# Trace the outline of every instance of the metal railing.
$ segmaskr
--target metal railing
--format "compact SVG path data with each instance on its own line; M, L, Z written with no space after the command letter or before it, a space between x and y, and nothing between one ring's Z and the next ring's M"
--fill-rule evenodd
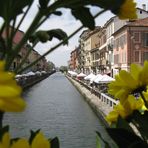
M96 89L98 88L94 89L89 85L81 80L80 80L76 78L72 77L72 79L73 79L82 85L87 89L90 91L91 91L91 93L95 94L98 98L99 99L104 103L110 107L112 108L116 105L117 105L119 101L118 101L104 93L103 94L100 90Z

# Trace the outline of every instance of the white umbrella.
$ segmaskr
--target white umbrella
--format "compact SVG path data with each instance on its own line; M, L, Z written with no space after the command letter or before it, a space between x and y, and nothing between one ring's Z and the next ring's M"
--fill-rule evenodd
M19 78L23 76L23 75L18 74L14 77L17 78Z
M72 71L71 75L73 76L77 76L78 74L77 73Z
M27 73L26 72L26 76L31 76L35 75L35 73L31 71Z
M102 77L104 75L98 74L97 73L96 77L93 78L89 81L97 83Z
M72 76L77 76L78 74L76 72L72 71L68 71L68 73Z
M43 74L39 71L36 71L35 74L39 75Z
M96 76L97 75L95 75L92 73L83 78L86 80L90 80Z
M86 74L85 74L81 72L81 73L76 76L78 77L86 77Z
M28 74L22 74L22 77L28 76Z
M107 75L103 75L102 78L99 79L95 82L98 83L108 83L115 80L115 79Z
M44 71L41 71L42 74L46 74L48 72Z

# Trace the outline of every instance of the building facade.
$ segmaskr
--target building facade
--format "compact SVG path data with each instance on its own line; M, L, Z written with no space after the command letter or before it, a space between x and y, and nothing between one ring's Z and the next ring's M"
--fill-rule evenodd
M138 19L136 20L121 20L116 16L112 17L111 19L107 21L103 27L96 27L96 29L92 31L88 30L83 31L79 38L80 48L80 49L78 53L78 66L81 72L88 74L92 72L96 73L104 73L109 75L113 77L122 69L123 69L128 71L131 63L136 63L141 65L145 62L143 61L148 59L147 47L148 41L147 42L148 34L147 32L148 28L147 24L148 22L148 13L145 8L144 4L143 9L139 8L137 8L137 13Z
M144 61L147 60L148 60L148 18L144 18L144 19L137 20L133 22L131 22L118 30L118 31L114 33L115 46L114 47L114 69L119 69L117 70L123 69L129 71L129 68L131 63L135 63L141 65L143 65Z

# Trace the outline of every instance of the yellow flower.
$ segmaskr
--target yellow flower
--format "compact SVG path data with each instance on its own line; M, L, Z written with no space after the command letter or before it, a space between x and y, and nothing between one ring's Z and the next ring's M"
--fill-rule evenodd
M0 148L9 148L10 144L10 137L8 133L5 133L2 138L1 142L0 143Z
M116 122L119 116L123 117L121 118L126 118L129 114L121 104L120 103L114 107L113 111L110 112L106 117L107 118L105 118L108 123L112 123Z
M18 84L16 82L14 76L16 75L13 73L7 72L3 69L5 69L5 63L4 61L0 61L0 109L1 111L16 112L21 111L26 107L25 102L21 97L22 90L20 86L18 86Z
M125 0L125 1L121 6L119 11L118 14L117 14L120 19L136 19L137 18L136 9L136 3L132 0Z
M48 141L40 131L34 138L31 145L30 146L28 140L24 139L22 139L20 138L19 140L15 141L14 140L11 145L10 141L10 137L9 133L5 133L2 138L2 141L0 143L0 148L50 148L50 141Z
M141 66L135 64L131 64L131 67L130 72L124 71L126 70L121 70L117 76L115 77L115 81L111 82L109 85L109 90L108 92L112 95L116 97L114 98L120 99L120 103L123 105L125 100L127 99L129 95L136 93L142 92L146 90L146 86L148 85L148 61L146 61L145 60L144 65L143 69Z
M144 102L140 96L138 99L135 99L135 97L131 95L130 94L122 106L120 103L114 107L113 112L112 110L106 118L107 122L110 123L116 122L119 116L119 114L122 118L126 118L133 113L133 111L137 110L141 112L142 114L146 109L146 108L144 104Z
M5 133L2 138L2 141L0 143L0 148L29 148L30 147L28 141L25 139L20 139L12 143L12 146L10 143L10 137L9 133Z
M15 142L13 142L11 147L9 148L30 148L28 141L25 139L20 139Z
M131 95L130 94L125 102L124 101L123 107L125 108L126 112L129 112L127 113L132 114L134 110L142 110L144 107L144 102L140 96L138 99L135 99L135 97Z
M49 143L48 138L47 140L41 132L39 132L35 137L32 142L31 147L32 148L50 148L50 141Z
M148 91L146 92L143 93L143 94L145 98L145 100L148 104Z

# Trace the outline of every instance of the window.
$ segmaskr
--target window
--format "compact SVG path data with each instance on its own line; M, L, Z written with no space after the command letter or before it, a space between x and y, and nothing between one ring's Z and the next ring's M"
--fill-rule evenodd
M117 38L115 42L116 42L116 49L118 52L119 48L119 38Z
M124 40L122 35L120 38L120 46L123 50L124 46Z
M106 35L104 35L103 38L103 43L106 43Z
M139 62L139 51L135 51L135 62Z
M125 54L125 56L124 59L125 57L124 61L126 64L126 58L127 54L126 56L126 50L124 54Z
M148 60L148 52L144 52L143 55L143 61Z
M96 60L99 59L99 53L96 53L95 57L96 55Z
M114 55L114 63L117 64L119 63L119 54L115 54L117 55Z
M143 33L143 45L144 47L148 47L148 33Z
M16 62L14 62L13 65L13 69L17 68L16 67Z
M126 63L126 52L122 52L122 63Z
M109 54L109 62L111 62L112 64L113 60L113 54Z
M134 42L140 42L140 33L139 32L135 32L134 35Z

